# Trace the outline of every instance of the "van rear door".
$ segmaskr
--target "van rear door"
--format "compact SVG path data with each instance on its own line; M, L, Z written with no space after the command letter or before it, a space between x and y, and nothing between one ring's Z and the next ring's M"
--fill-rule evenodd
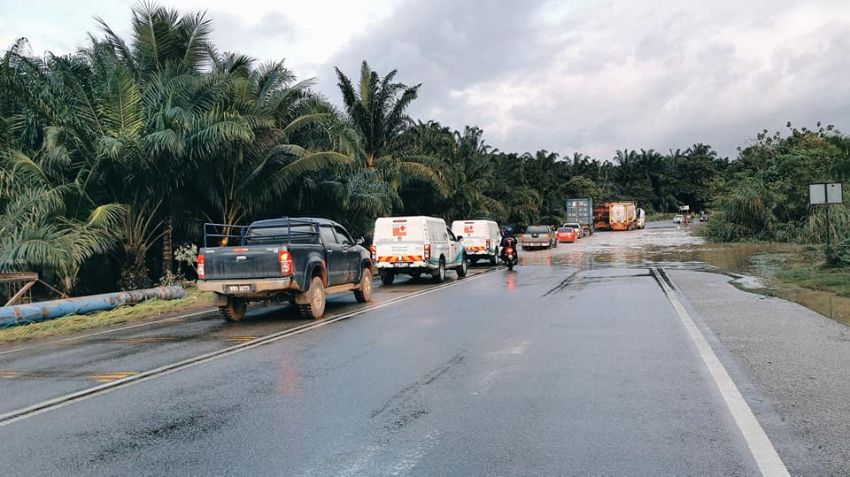
M424 260L424 245L426 241L425 221L411 218L383 218L377 220L374 235L374 242L376 249L376 261L380 263L396 263L400 264L416 262Z

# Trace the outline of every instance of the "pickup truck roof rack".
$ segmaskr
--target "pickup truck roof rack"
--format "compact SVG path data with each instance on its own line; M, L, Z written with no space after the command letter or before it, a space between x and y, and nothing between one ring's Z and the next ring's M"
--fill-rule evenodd
M286 233L270 234L262 234L261 242L285 243L289 244L295 239L304 239L318 235L318 224L324 222L335 223L331 221L319 219L282 217L281 218L258 221L248 225L205 223L203 229L203 244L204 248L224 246L245 246L251 230L279 228L286 227ZM292 230L292 226L302 226L304 225L312 226L307 231L302 227L296 230ZM210 244L211 239L214 243Z

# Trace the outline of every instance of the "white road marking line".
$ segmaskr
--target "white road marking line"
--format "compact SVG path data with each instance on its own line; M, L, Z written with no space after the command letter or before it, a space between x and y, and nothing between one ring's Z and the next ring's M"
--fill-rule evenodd
M499 267L463 279L434 286L430 288L337 316L264 336L254 340L166 365L104 384L65 395L5 413L0 416L0 427L4 426L57 409L120 389L171 374L178 371L189 368L274 342L368 312L432 293L461 284L467 283L503 269Z
M712 349L709 344L684 307L674 291L663 278L659 269L655 267L652 271L685 328L703 362L711 375L745 441L762 474L766 476L790 476L789 472L779 456L773 445L732 379Z

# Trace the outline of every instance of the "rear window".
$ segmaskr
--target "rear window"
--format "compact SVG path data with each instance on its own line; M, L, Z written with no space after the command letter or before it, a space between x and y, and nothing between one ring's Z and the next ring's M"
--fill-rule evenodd
M533 234L548 233L549 231L548 227L544 226L531 226L527 228L526 233Z
M568 223L564 225L566 226L564 227L578 228L582 227L577 223Z
M570 227L563 227L558 229L558 232L568 232L572 231L572 228Z
M315 243L317 236L315 226L308 224L299 224L289 227L285 226L273 227L262 227L249 229L246 240L247 245L257 244L274 243Z

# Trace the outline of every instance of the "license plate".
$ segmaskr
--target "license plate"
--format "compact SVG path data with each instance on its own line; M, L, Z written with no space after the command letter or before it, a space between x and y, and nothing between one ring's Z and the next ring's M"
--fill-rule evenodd
M393 264L396 267L408 267L412 264L405 262L398 262Z
M255 289L254 285L227 285L224 290L228 293L249 293L254 291Z

